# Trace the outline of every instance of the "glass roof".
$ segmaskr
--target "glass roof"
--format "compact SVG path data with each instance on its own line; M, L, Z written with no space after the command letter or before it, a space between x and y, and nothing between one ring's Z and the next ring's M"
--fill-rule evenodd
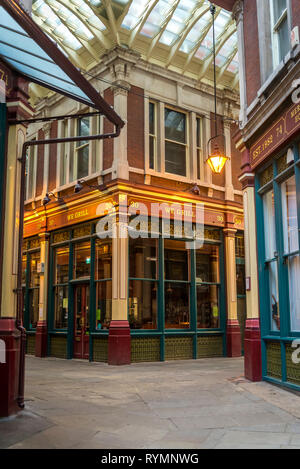
M9 64L19 72L42 84L64 91L79 98L90 101L86 95L50 57L26 32L9 14L1 5L0 8L0 56Z
M204 78L203 71L208 72L212 62L212 16L209 10L210 1L206 0L45 0L33 0L33 18L70 56L82 68L89 69L95 65L101 55L116 45L124 45L140 52L142 58L197 78L200 80ZM218 79L220 83L226 74L227 83L238 84L236 77L238 70L237 43L236 26L230 12L216 6L215 24L217 57L216 63L219 69ZM198 66L199 73L196 72Z
M27 77L30 81L49 89L82 102L96 109L106 116L115 126L122 127L124 123L111 107L100 95L71 62L41 30L28 15L23 12L16 0L1 0L0 9L0 59L22 76ZM49 13L48 22L53 26L57 24L57 37L63 36L65 41L64 29L58 29L64 25L59 23L59 19ZM88 35L87 29L81 20L72 19L82 35ZM48 0L52 4L60 3L53 0ZM40 3L38 7L46 8L47 6ZM68 35L67 40L72 40Z

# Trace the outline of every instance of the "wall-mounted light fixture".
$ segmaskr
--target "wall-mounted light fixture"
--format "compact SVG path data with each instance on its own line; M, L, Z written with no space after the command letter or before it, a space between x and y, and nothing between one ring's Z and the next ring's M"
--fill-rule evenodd
M54 197L57 201L59 203L65 203L64 199L62 197L58 197L52 192L48 192L50 193L46 193L45 197L43 199L42 203L45 207L49 202L50 204L51 200L50 195Z
M78 193L83 189L84 185L84 184L90 188L94 189L98 189L100 192L101 190L99 185L92 185L88 184L85 180L78 180L74 187L74 193Z

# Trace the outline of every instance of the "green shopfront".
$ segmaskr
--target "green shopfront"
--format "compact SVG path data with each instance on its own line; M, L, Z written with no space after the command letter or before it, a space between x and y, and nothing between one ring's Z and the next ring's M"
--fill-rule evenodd
M299 140L297 140L274 155L272 159L262 166L256 174L255 182L256 194L257 224L258 256L262 347L262 374L264 379L278 383L283 383L287 386L299 390L300 382L300 368L296 347L300 347L294 341L300 338L300 261L299 250L300 206L300 173Z
M222 228L205 225L203 246L193 249L191 239L177 236L163 237L161 221L155 237L130 236L127 240L128 271L127 288L128 317L131 339L131 362L156 361L226 356L226 301L224 237ZM84 358L93 361L107 362L109 328L112 317L112 307L114 244L111 238L100 239L96 232L97 220L50 232L48 244L49 253L47 323L47 355L62 358ZM39 306L39 277L43 268L40 259L40 239L36 236L24 241L23 266L24 315L28 338L27 353L34 353L34 344ZM240 256L237 261L238 283L244 284L242 232L237 233ZM238 287L241 313L244 307L243 288Z

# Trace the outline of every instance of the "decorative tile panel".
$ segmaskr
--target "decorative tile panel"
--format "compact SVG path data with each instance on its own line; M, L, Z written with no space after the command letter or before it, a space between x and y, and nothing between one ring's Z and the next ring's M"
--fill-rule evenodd
M155 337L156 338L146 337L131 337L131 362L149 362L160 361L160 339Z
M214 336L208 337L202 336L198 336L197 339L197 358L221 357L223 356L223 338L220 336Z
M176 360L193 359L193 341L192 337L177 337L165 337L165 360Z

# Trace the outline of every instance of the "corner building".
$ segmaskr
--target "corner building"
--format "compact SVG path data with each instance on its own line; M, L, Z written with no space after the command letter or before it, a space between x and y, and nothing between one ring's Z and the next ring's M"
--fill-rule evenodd
M241 98L241 130L236 136L237 147L242 153L242 173L240 180L243 185L245 221L245 239L247 315L245 338L245 367L246 377L255 380L263 379L299 390L300 382L300 368L293 358L293 342L300 336L300 262L299 258L300 188L299 158L300 124L299 89L300 67L299 25L300 17L300 6L297 0L278 0L254 2L246 0L235 4L239 39L240 73L245 78L240 82ZM253 46L248 48L250 41Z
M28 153L26 204L23 255L23 282L25 326L27 330L27 353L64 358L81 358L113 364L221 356L241 356L246 310L246 295L244 285L244 227L242 186L238 179L240 172L240 156L233 139L239 112L239 96L236 77L232 72L220 68L218 91L218 130L225 135L227 154L230 158L222 175L213 175L206 161L208 140L213 135L214 123L213 118L214 96L211 78L200 81L194 77L163 66L161 60L146 60L140 50L116 46L103 54L99 63L89 70L90 80L93 85L126 123L118 139L86 143L78 146L72 144L50 145ZM86 115L78 119L67 119L50 124L29 125L27 137L33 139L77 135L83 136L112 130L104 117ZM38 97L35 89L35 117L89 112L89 108L79 105L75 108L67 98L52 94ZM190 249L191 235L198 206L204 207L204 245L197 249ZM99 238L97 224L110 213L115 213L113 227L116 237ZM152 236L132 236L146 232L151 222L151 204L159 204L163 207L152 222ZM124 237L120 235L124 224L130 224L138 214L141 222ZM188 218L187 228L179 230L176 222L184 211ZM169 237L164 237L166 222L170 214ZM52 201L43 206L46 193ZM231 13L225 12L226 18L231 21ZM163 53L159 44L157 53Z

